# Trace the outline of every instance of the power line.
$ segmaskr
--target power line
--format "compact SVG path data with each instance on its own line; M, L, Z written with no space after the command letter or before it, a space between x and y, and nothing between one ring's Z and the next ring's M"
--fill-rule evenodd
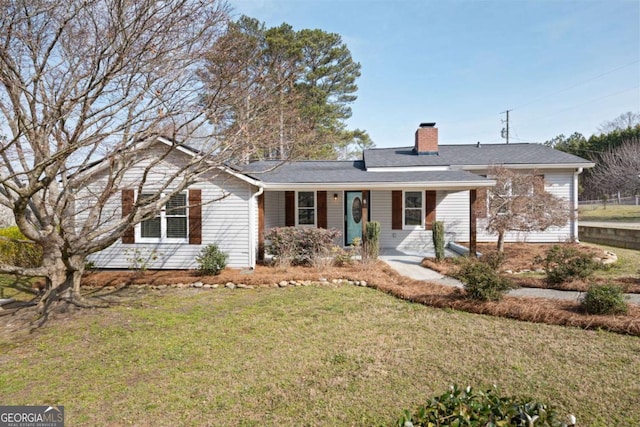
M554 92L550 93L545 96L537 98L531 101L510 109L511 111L522 108L529 105L540 101L550 97L550 96L558 94L569 90L612 73L640 62L640 59L623 65L595 76L579 82L575 84Z
M555 115L558 113L573 109L582 106L613 96L633 90L640 88L640 84L632 87L628 88L596 98L586 101L585 102L568 107L558 110L550 114L545 115L536 117L537 118L530 119L530 121L537 121L537 120Z

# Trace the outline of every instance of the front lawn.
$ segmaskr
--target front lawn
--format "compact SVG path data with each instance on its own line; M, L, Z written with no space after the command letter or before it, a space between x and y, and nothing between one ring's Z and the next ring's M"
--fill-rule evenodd
M523 322L428 307L399 300L376 290L353 286L327 284L319 286L230 290L165 289L161 291L126 289L116 294L119 303L110 308L68 314L30 335L5 334L10 328L8 316L0 317L0 362L0 401L4 404L64 404L68 426L130 425L153 426L197 425L281 426L391 425L405 408L412 408L455 383L486 388L496 383L504 394L526 395L556 404L562 413L574 413L581 426L640 425L640 388L640 339L632 336Z

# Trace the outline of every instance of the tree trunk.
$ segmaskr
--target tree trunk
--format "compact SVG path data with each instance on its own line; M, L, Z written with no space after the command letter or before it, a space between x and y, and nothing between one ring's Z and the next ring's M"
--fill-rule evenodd
M44 294L40 297L37 306L38 319L35 324L36 327L42 326L46 321L51 310L56 302L60 302L86 308L101 306L105 306L101 304L90 303L83 298L80 292L81 281L84 270L85 260L85 256L72 256L66 259L59 257L53 260L50 254L49 256L45 258L44 264L49 272L46 278L46 286Z
M503 253L504 251L504 243L505 233L503 232L498 232L497 249L499 253Z

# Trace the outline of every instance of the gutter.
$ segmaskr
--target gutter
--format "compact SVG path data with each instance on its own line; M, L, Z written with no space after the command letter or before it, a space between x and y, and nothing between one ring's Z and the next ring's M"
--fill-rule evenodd
M248 220L248 226L250 231L249 246L249 258L250 268L255 269L256 263L256 249L257 245L255 239L254 231L255 225L255 217L254 212L256 208L257 198L264 193L264 187L259 186L258 191L251 196L250 209L250 214Z
M291 182L285 183L271 183L265 182L261 183L262 187L267 190L286 190L303 189L316 190L320 188L326 190L372 189L370 190L389 189L424 188L443 190L464 190L485 187L492 187L496 185L496 180L486 179L488 180L468 181L447 181L431 182L427 181L407 182L358 182L328 183L324 182L306 183L295 183Z

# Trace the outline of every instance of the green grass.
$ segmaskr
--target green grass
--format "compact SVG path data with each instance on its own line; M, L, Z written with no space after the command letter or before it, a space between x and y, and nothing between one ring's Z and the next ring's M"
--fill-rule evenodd
M608 268L603 270L598 270L594 273L596 277L607 277L611 279L625 277L638 277L640 274L640 251L638 250L629 249L614 247L598 244L587 243L583 242L582 245L590 247L594 247L604 251L610 251L616 254L618 258L617 262L613 264Z
M601 205L584 205L579 207L579 220L586 221L603 221L626 222L640 222L640 206L618 205L608 205L604 207Z
M30 300L35 296L32 294L23 292L15 288L21 286L29 288L31 287L31 282L36 279L26 278L21 278L11 275L0 274L0 298L12 298L18 300Z
M505 395L525 395L557 405L562 413L574 413L582 426L639 425L640 339L616 334L528 323L443 310L405 302L371 289L349 286L275 289L195 291L191 290L168 290L161 294L141 291L113 308L81 313L13 341L0 341L0 401L4 404L64 404L68 426L128 425L308 426L391 425L405 408L412 408L455 383L485 388L497 383Z

